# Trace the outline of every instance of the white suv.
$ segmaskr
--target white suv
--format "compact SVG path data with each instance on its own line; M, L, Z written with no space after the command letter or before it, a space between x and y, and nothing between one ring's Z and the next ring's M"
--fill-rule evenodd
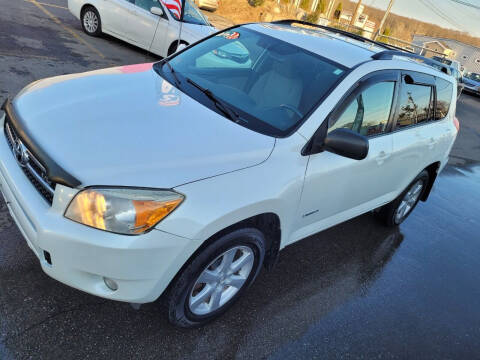
M301 239L372 210L389 225L398 225L409 215L419 200L426 200L437 175L445 165L459 128L455 115L456 86L453 77L411 59L405 54L324 29L283 22L244 25L220 32L160 62L121 67L47 79L33 83L4 105L5 113L0 120L5 135L0 137L0 184L11 213L46 274L70 286L101 297L138 304L155 301L163 293L171 322L184 327L200 325L223 313L252 284L263 265L269 269L275 263L280 249Z

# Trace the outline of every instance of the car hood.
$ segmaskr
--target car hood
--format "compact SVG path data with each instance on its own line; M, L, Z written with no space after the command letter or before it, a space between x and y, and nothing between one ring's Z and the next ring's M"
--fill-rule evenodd
M79 74L61 76L38 81L24 88L13 101L13 106L25 133L56 163L81 182L82 186L103 185L171 188L182 184L257 165L268 158L275 144L275 139L255 132L236 124L199 103L175 88L152 69L152 63L112 68Z
M218 31L215 27L206 25L192 24L188 23L184 23L182 29L183 34L188 33L193 40L197 41L206 37Z

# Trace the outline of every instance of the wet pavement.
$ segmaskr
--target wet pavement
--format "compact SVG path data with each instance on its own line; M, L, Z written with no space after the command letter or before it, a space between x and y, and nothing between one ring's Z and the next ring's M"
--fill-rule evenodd
M70 288L46 276L9 216L4 203L0 201L0 359L98 358L103 359L190 359L271 358L275 359L376 358L480 358L480 98L462 95L457 112L462 128L452 153L451 163L440 176L428 202L420 204L409 219L398 228L385 228L369 213L297 243L283 250L278 266L269 272L263 271L254 285L238 303L219 320L203 328L192 330L176 329L169 325L159 304L146 304L138 312L126 304L103 300ZM107 37L96 39L84 37L77 22L64 9L51 6L47 9L65 25L103 54L103 58L33 5L25 1L0 1L0 101L8 94L13 95L28 83L38 78L108 66L113 63L134 63L155 58L138 49ZM65 6L66 0L56 0L50 4ZM19 42L25 47L18 52Z

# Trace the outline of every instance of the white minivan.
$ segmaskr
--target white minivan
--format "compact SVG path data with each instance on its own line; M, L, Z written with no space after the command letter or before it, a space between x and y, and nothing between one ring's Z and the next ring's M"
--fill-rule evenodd
M181 23L173 12L158 0L68 0L68 8L75 17L80 20L85 33L92 36L98 36L105 33L113 36L163 57L170 55L176 51L205 37L216 31L206 18L191 0L186 0L183 19ZM178 45L180 40L180 48Z
M157 63L126 66L40 80L27 86L11 101L6 101L0 120L0 185L10 212L44 270L50 276L70 286L104 298L138 304L155 301L163 294L171 323L186 327L202 325L223 313L248 289L263 266L271 268L285 246L371 210L389 226L401 225L420 200L426 201L436 178L446 164L460 125L455 117L456 80L434 68L414 61L415 56L334 29L287 22L242 25L220 32Z

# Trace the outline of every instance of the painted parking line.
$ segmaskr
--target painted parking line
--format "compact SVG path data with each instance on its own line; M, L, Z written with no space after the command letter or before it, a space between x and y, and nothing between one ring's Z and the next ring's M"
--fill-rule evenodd
M44 6L58 8L68 10L68 8L63 6L52 4L40 2L37 3ZM28 2L32 2L29 0L24 0L24 1Z
M39 55L33 55L20 53L10 52L0 51L0 56L16 57L23 58L33 58L47 60L60 60L59 58L47 56Z
M65 25L54 15L49 11L40 3L35 0L26 0L29 2L33 4L49 17L49 18L71 35L74 38L86 46L93 52L97 54L100 58L104 59L105 55L100 51L82 38L72 29L69 27Z

